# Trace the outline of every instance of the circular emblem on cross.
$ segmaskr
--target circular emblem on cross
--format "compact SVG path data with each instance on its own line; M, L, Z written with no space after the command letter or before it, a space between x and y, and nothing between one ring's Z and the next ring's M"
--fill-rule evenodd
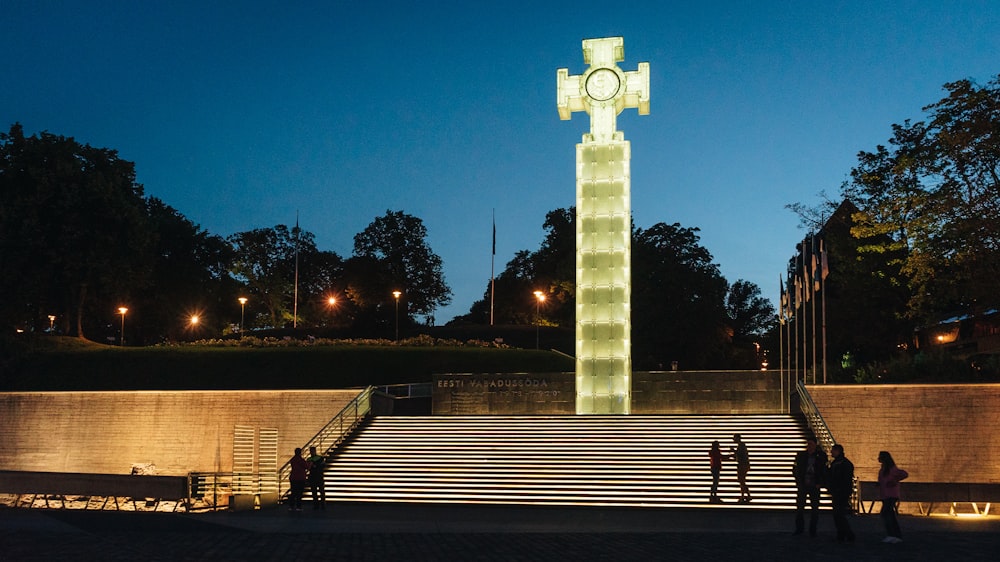
M600 68L592 72L587 79L585 87L588 96L597 101L605 101L614 97L618 92L620 88L620 78L613 70L606 68Z

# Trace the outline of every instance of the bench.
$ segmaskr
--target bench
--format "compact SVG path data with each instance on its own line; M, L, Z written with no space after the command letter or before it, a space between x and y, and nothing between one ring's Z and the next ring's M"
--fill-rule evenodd
M901 502L917 503L919 512L923 515L929 515L935 504L946 503L951 505L950 513L955 515L955 505L959 503L970 503L977 514L988 515L992 502L1000 502L1000 483L918 482L902 481L901 486ZM863 512L871 513L875 502L880 500L877 481L860 481L859 486L859 501ZM865 502L869 503L866 511ZM981 511L980 504L985 504Z
M189 493L189 485L187 476L162 476L42 472L0 470L0 493L23 495L43 495L48 506L48 496L57 496L65 504L65 496L104 497L106 503L108 498L113 498L117 507L119 497L130 497L133 504L139 499L153 498L156 503L162 500L186 501Z

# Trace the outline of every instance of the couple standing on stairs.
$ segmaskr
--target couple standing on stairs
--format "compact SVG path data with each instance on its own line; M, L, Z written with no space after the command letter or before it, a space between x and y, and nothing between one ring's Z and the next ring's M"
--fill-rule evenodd
M302 458L302 448L296 448L295 453L290 460L290 473L289 477L290 487L290 495L289 510L296 511L301 511L302 498L307 482L311 490L313 509L325 510L326 497L323 473L325 464L325 458L317 453L316 447L313 446L309 448L310 455L308 459Z
M743 442L740 434L734 434L733 439L735 445L730 448L730 453L725 457L731 460L735 459L737 464L737 478L740 488L740 495L738 503L750 503L751 497L746 480L750 467L747 445ZM723 457L718 440L713 443L709 453L712 478L712 484L710 498L710 503L723 503L718 494L718 486L721 473Z

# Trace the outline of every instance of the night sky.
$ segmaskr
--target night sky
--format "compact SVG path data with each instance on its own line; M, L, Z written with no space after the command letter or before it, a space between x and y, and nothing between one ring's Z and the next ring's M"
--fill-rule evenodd
M626 72L647 60L651 66L651 115L625 109L617 124L632 144L632 206L635 225L646 228L660 221L701 228L701 240L730 282L746 278L776 301L779 275L805 233L786 203L818 204L822 190L834 198L861 150L872 150L891 136L891 124L923 119L921 108L944 97L943 83L967 78L982 84L1000 72L1000 1L827 2L633 2L307 2L57 2L41 0L0 0L0 128L21 121L28 135L46 131L115 150L134 163L147 195L157 196L214 235L296 222L316 235L317 247L350 257L354 235L388 210L401 210L424 220L432 249L442 257L454 304L436 313L438 325L463 312L486 291L490 273L492 212L496 213L498 274L518 250L538 250L545 213L575 203L575 146L589 127L585 113L560 122L556 108L556 68L583 73L582 38L624 36Z

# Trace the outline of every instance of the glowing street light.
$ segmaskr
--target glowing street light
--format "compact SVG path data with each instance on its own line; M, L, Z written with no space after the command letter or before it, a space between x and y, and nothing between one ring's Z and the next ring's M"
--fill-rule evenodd
M392 292L392 294L395 300L395 340L398 341L399 337L398 307L401 294L401 291L397 290Z
M126 313L128 312L128 308L123 306L118 308L118 312L121 316L121 325L120 342L120 346L124 346L124 326Z
M536 315L535 319L536 329L536 350L540 349L539 342L539 336L540 314L540 304L545 301L546 298L544 292L536 290L533 293L536 299Z
M332 324L333 311L335 310L336 302L336 298L330 295L327 299L327 305L330 312L330 323Z
M196 337L198 333L198 329L201 319L199 313L194 313L189 316L188 321L188 330L191 332L192 336Z
M48 320L49 318L50 324L49 330L51 333L54 329L54 321L57 317L54 315L48 315Z
M245 309L245 305L248 300L246 297L239 297L238 300L241 305L241 315L240 330L241 338L243 337L244 323Z

